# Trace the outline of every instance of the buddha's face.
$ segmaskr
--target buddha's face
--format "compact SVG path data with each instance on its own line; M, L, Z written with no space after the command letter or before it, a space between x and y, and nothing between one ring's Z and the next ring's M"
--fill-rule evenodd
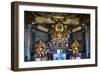
M62 38L62 33L60 32L58 32L57 35L58 38Z
M41 45L43 44L43 41L40 40L38 44Z
M76 43L77 43L76 39L75 42Z

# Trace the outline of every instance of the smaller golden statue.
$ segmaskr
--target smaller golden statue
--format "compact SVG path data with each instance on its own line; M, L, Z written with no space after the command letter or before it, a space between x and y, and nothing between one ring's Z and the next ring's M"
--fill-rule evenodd
M45 42L41 40L40 40L37 45L36 48L37 46L36 51L36 53L39 54L44 54L44 52L46 48Z
M78 54L80 50L80 48L79 43L76 39L72 44L71 46L73 55L78 55Z

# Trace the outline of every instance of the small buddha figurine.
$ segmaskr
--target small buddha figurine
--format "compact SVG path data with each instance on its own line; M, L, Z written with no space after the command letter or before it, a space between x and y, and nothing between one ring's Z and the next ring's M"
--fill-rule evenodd
M45 42L41 40L40 39L36 47L36 54L38 58L42 58L44 56L44 52L46 48Z
M78 57L80 57L80 48L79 43L76 39L72 44L71 46L73 55L75 58Z

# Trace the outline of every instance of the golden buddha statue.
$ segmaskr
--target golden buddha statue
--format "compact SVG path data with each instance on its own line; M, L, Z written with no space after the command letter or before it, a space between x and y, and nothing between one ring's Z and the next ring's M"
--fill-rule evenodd
M40 40L37 45L37 46L36 50L37 54L44 54L44 52L46 48L45 42L41 40Z
M55 29L56 33L56 37L61 39L62 37L63 39L64 33L64 28L63 24L59 23L57 25L56 23Z
M71 46L72 50L73 55L74 54L79 53L79 52L80 48L79 50L80 45L79 47L79 43L76 39L72 44Z

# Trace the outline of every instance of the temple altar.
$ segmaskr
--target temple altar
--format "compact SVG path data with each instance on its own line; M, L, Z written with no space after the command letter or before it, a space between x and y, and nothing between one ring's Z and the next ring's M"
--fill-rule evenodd
M76 14L70 13L72 14L66 13L58 13L38 12L34 12L26 11L25 13L25 17L26 21L28 22L25 22L25 32L24 30L25 36L25 45L24 43L25 51L24 55L25 57L25 61L44 61L61 60L66 60L79 59L90 58L90 51L89 46L90 48L89 42L90 32L89 34L90 28L90 23L86 21L87 19L89 20L89 15L87 14ZM27 20L28 18L28 16L32 16L32 18L29 20ZM86 20L81 19L83 18L86 19ZM84 18L85 15L87 18ZM34 19L32 19L33 18L34 16Z

